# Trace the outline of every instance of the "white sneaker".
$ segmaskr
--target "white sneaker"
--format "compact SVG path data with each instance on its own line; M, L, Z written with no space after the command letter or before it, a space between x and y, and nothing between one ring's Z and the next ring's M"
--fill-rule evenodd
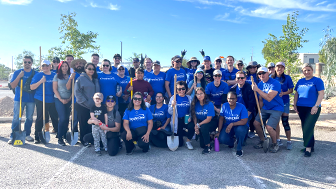
M191 143L191 141L187 142L186 141L186 145L189 150L193 150L194 149Z
M12 144L12 141L14 140L10 139L8 140L8 144Z
M35 140L30 136L26 136L26 138L25 139L30 142L33 142Z

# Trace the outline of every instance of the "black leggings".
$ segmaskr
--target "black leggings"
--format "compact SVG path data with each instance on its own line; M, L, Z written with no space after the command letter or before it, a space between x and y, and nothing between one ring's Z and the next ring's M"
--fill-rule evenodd
M39 100L35 99L36 109L37 113L37 117L35 123L35 140L39 140L39 136L38 133L42 132L43 124L43 102ZM57 129L58 123L58 115L55 107L55 103L45 103L45 122L48 123L49 117L50 114L50 116L52 121L53 127L56 127ZM46 113L49 113L49 116L48 114Z
M167 136L171 136L165 133L167 132L162 131L152 130L150 136L150 141L154 146L162 148L166 148L168 147L167 144Z
M206 146L204 145L210 144L210 136L209 132L215 131L218 125L218 118L217 120L215 116L209 123L201 125L201 128L199 129L200 133L199 132L200 142L200 147L203 148Z
M183 136L185 136L190 140L192 139L195 133L195 130L193 121L192 121L187 124L185 124L184 120L186 119L184 117L178 118L178 125L177 132L177 136L179 136L179 145L180 147L183 146L184 143ZM187 130L186 132L184 129L185 127Z
M148 128L146 127L148 126L144 126L134 129L130 129L131 131L132 136L132 140L129 141L125 139L127 134L126 130L121 134L121 138L122 138L125 144L126 149L126 153L130 153L135 146L134 145L133 141L137 141L138 146L144 151L142 152L148 152L149 147L149 143L144 142L142 138L146 133Z
M116 156L119 151L120 142L119 133L117 132L113 132L109 131L106 133L107 143L107 151L110 156ZM83 138L84 142L85 142L89 143L94 144L94 139L92 133L87 133ZM101 146L103 146L102 143Z
M314 128L317 121L319 117L321 111L321 107L319 107L317 113L313 115L310 113L312 108L313 107L309 107L297 106L297 109L299 113L299 116L301 120L302 129L303 133L304 146L306 147L310 147L314 148L314 142L315 144L314 135Z
M91 133L92 133L92 125L90 125L87 123L90 118L90 110L82 106L77 103L75 104L75 108L77 112L77 117L79 122L80 134L80 140L83 145L85 143L83 139L86 134Z

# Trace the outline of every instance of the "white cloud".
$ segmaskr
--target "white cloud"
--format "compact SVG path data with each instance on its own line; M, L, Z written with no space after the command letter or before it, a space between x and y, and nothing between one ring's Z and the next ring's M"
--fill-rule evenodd
M108 6L102 6L95 3L91 1L89 5L90 6L93 8L100 8L107 9L115 11L120 10L120 6L116 5L114 5L111 3L110 2ZM85 4L84 6L86 7Z
M110 3L109 5L109 9L112 10L119 10L120 8L120 6L116 5L114 5Z
M230 1L224 1L226 2L221 1L217 1L205 0L175 0L178 1L188 2L195 3L199 3L205 5L217 5L229 7L235 7L233 6L228 2Z
M243 19L239 18L231 19L229 19L230 13L226 13L223 15L217 15L214 19L218 21L223 21L235 23L243 23Z
M33 0L1 0L1 3L4 4L19 5L26 5L30 4Z
M209 9L209 7L205 6L203 7L197 6L194 8L201 9Z
M322 1L324 2L317 3L316 6L322 5L328 2L326 1Z
M308 15L302 18L298 18L299 21L310 22L322 22L328 18L328 15L324 14L320 15L312 14L308 14Z
M69 2L73 0L55 0L58 1L62 3Z
M263 7L253 10L245 9L242 7L236 7L235 10L236 11L243 15L253 17L265 18L270 19L282 20L286 20L287 16L287 15L292 13L292 11L285 11L284 13L282 9L277 9L269 7Z

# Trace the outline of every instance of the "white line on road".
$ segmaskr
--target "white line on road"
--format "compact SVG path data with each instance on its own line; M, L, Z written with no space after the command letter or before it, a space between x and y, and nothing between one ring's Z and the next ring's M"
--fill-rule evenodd
M54 180L58 178L65 169L67 167L71 165L87 148L88 147L82 147L82 149L75 154L71 159L58 170L54 176L50 178L48 182L42 187L44 188L50 188L49 186Z
M243 159L241 157L237 157L236 155L236 151L234 150L232 150L232 153L241 164L244 169L251 174L255 182L258 184L259 188L263 189L267 187L266 186L262 180L257 177L257 176L251 169L248 165L244 163Z

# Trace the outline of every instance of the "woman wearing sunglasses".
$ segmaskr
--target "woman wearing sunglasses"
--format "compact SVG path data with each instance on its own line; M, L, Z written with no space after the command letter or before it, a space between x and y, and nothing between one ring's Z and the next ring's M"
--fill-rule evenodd
M215 115L214 105L213 104L209 99L205 93L205 91L202 87L198 87L197 89L196 87L196 96L193 100L191 104L191 116L195 125L195 130L197 135L198 134L200 138L200 144L201 148L203 148L202 154L206 154L210 152L212 148L210 144L210 136L209 132L212 132L216 130L218 124L216 119L214 119Z
M117 94L117 86L120 85L120 81L118 76L110 71L112 70L110 61L108 59L104 59L101 64L100 70L103 71L98 73L98 78L100 86L100 91L103 95L104 96L104 100L103 103L105 103L106 97L109 95L117 96L120 97L122 93L121 89Z
M126 154L131 155L136 148L133 142L137 142L138 146L141 148L144 153L148 152L149 148L149 136L153 127L153 117L151 111L146 106L142 96L141 92L135 92L131 101L129 105L124 114L123 119L124 123L123 124L125 131L121 135L126 147Z
M235 140L234 137L235 136L237 140L237 149L236 154L238 157L243 155L242 147L248 128L247 124L248 118L248 113L244 105L237 102L237 96L235 92L230 91L227 96L227 101L229 102L224 103L222 107L218 124L218 129L219 133L214 136L218 137L220 143L228 145L229 148L233 148Z
M200 64L200 61L195 57L191 57L189 61L187 63L187 67L189 68L185 68L187 80L186 81L188 85L190 82L190 81L194 80L194 75L198 65Z
M116 97L112 95L110 95L106 97L106 104L108 120L108 128L104 125L100 125L100 129L107 131L106 135L107 141L107 151L110 156L115 156L119 152L120 146L120 142L119 133L121 126L121 117L115 106L116 106ZM85 135L83 141L84 139L85 143L89 143L93 144L94 143L94 139L91 133ZM88 124L93 125L91 124L98 125L99 125L99 122L95 120L96 121L92 121L91 118L88 122Z
M190 107L192 99L189 95L186 95L186 91L188 90L187 85L185 81L178 81L177 84L176 88L177 92L176 97L176 101L174 101L174 96L171 97L169 102L168 109L169 114L173 115L173 107L176 106L175 119L174 133L176 133L179 137L179 147L183 146L184 143L183 136L187 135L186 147L190 150L194 149L191 143L191 139L193 138L195 132L194 123L190 120L192 120L190 116ZM186 128L187 132L183 129Z
M257 75L257 69L261 66L255 61L251 61L246 68L247 72L246 70L246 80L251 86L252 84L251 76L253 76L254 82L258 84L260 81L259 77Z
M195 75L194 73L194 77L196 78L196 82L195 79L193 80L189 82L188 87L189 89L187 93L186 94L191 96L192 100L194 98L195 94L195 89L199 87L202 87L204 90L207 84L204 76L204 72L201 68L197 69Z
M75 87L75 95L76 99L75 108L77 112L77 116L80 126L80 139L81 143L85 146L89 145L88 143L84 142L83 137L87 134L92 132L92 126L87 123L87 122L90 118L90 109L94 104L93 97L96 92L100 92L100 87L99 82L97 77L98 77L96 69L93 63L89 63L85 65L85 72L82 73L80 77L76 80Z

